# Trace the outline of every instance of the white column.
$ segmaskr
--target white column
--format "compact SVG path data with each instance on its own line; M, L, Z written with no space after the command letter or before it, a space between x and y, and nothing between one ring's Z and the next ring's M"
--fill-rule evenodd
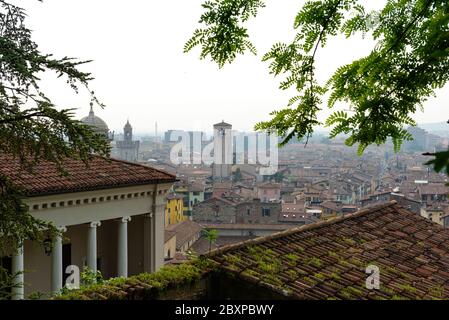
M62 235L58 235L60 236L56 236L53 242L53 246L51 254L52 265L51 284L51 289L53 294L57 293L62 289L63 285L62 281L63 279L63 267L62 244ZM61 233L66 232L66 228L60 228Z
M90 270L94 272L98 271L97 270L97 227L101 226L101 222L99 221L94 221L89 224L88 230L87 249L87 265Z
M15 275L14 282L14 286L12 289L12 300L20 300L24 299L24 259L23 246L19 247L17 253L12 258L12 274Z
M128 277L128 222L132 219L129 217L124 217L119 221L118 232L118 269L117 267L118 273L118 277Z
M146 214L144 222L144 271L150 273L155 272L163 266L164 260L164 221L165 205L163 202L160 204L152 206L152 213Z

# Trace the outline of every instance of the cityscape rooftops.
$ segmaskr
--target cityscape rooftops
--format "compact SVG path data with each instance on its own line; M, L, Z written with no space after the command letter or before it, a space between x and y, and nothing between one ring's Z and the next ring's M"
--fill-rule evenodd
M185 195L181 194L172 193L168 195L167 194L167 199L170 200L180 200L184 199Z
M427 184L419 187L419 193L423 195L444 195L449 194L449 188L444 184Z

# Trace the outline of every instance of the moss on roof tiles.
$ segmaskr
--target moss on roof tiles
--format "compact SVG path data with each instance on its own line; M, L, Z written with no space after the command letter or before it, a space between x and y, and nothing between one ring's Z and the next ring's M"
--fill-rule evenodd
M449 299L449 273L445 273L449 268L449 248L443 245L449 241L449 231L410 212L399 207L396 202L374 207L345 217L298 228L224 247L213 251L201 257L201 264L191 263L185 266L178 266L178 271L171 269L172 274L164 268L162 272L153 275L137 276L111 283L107 287L90 288L80 292L77 296L95 298L108 297L107 293L111 290L121 294L128 292L134 280L141 287L148 285L164 290L173 280L178 283L187 280L178 274L183 267L196 278L206 274L206 270L219 270L236 278L296 299L401 299ZM376 265L380 270L380 288L371 290L366 288L366 268L370 265ZM438 236L440 244L416 236L416 234L430 231ZM410 220L415 224L417 230L405 229ZM378 226L374 233L371 224L365 222L374 222ZM396 234L397 226L402 226L402 235ZM352 236L348 239L348 225L352 228ZM395 230L385 227L393 222ZM407 250L401 245L407 242ZM312 243L313 248L308 247Z

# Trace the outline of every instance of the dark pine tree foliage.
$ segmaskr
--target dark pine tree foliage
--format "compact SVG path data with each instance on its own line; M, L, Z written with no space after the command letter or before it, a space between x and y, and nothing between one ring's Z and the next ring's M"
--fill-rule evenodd
M43 160L52 162L60 170L61 174L67 174L64 170L64 160L68 158L77 158L88 164L92 154L109 155L109 144L103 137L95 133L92 129L73 118L73 108L58 108L49 97L49 94L41 89L39 76L45 73L54 73L77 93L80 88L86 89L91 95L91 104L99 103L93 92L89 89L88 85L92 77L89 73L81 72L79 66L88 62L66 57L56 58L50 54L42 53L32 38L31 31L25 26L26 14L23 9L4 0L0 0L0 154L7 154L19 161L24 172L31 172L36 163ZM0 173L0 257L13 254L25 239L40 241L58 232L52 224L37 219L31 216L23 200L23 191L14 186L14 182Z

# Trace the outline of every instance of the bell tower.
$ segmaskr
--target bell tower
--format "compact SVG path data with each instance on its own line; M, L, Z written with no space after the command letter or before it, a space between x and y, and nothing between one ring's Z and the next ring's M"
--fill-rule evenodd
M131 142L132 140L133 133L132 132L132 127L129 122L129 120L127 120L127 122L124 127L124 141Z
M131 162L137 162L138 158L139 152L140 141L133 141L133 130L131 125L128 120L125 125L123 131L124 137L122 141L117 141L116 146L118 153L117 158L123 160Z
M214 153L213 176L214 180L222 181L231 180L233 157L233 146L232 125L223 121L214 125Z

